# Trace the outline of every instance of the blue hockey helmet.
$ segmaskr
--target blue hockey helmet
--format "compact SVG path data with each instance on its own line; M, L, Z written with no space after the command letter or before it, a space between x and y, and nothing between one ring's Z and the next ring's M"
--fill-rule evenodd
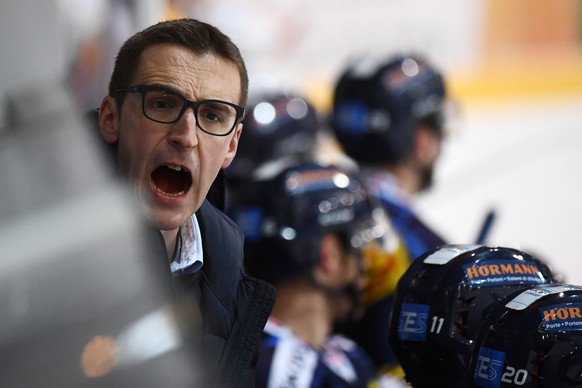
M316 134L320 125L319 116L314 106L306 99L297 95L274 92L269 93L265 92L254 96L249 103L246 116L243 121L243 132L240 138L236 156L231 164L226 170L227 178L231 180L242 179L247 179L257 167L265 163L280 158L291 157L303 159L314 153L316 141Z
M545 284L532 286L516 295L512 295L497 303L485 320L476 342L470 369L473 383L477 386L486 387L514 387L518 386L562 388L563 387L582 387L582 287L565 284Z
M547 265L527 253L511 248L481 246L477 245L445 245L424 254L414 261L398 283L389 327L389 341L408 380L415 387L462 387L469 381L469 366L473 348L481 323L495 302L530 285L554 281L554 277Z
M442 133L446 93L443 77L438 70L421 57L412 55L395 57L379 65L365 60L345 70L337 82L334 94L333 109L330 125L347 155L361 163L392 163L400 161L408 157L412 151L414 135L419 124L423 122L438 133Z
M245 266L250 275L273 281L309 274L319 261L321 239L327 233L336 233L344 240L347 249L354 250L360 253L371 244L383 244L389 228L384 211L371 201L359 180L352 174L331 166L324 166L311 162L306 162L287 168L270 179L250 182L237 195L236 202L232 205L231 216L245 234Z

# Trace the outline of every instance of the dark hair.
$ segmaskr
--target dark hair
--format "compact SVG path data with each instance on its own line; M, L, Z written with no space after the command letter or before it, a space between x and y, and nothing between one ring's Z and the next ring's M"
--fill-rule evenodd
M141 53L150 46L164 43L181 45L200 55L207 54L213 54L227 61L233 62L238 68L241 81L241 92L239 105L246 106L248 93L248 73L242 56L238 48L231 39L215 27L206 23L189 18L159 22L130 37L121 47L116 58L114 69L109 84L109 95L114 97L117 90L131 85L138 67ZM124 94L120 94L117 103L121 105Z

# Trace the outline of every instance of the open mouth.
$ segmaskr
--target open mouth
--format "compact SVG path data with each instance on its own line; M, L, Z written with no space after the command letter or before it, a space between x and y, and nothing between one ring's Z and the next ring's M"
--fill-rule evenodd
M155 189L162 194L168 196L178 196L183 194L188 191L192 183L192 179L190 174L184 167L173 165L163 165L156 168L151 175L151 180Z

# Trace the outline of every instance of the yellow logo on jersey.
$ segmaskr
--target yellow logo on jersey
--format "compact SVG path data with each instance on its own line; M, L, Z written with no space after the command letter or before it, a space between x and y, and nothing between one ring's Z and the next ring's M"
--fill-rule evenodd
M365 264L367 279L367 283L364 292L364 300L366 304L372 304L392 294L395 290L398 282L409 266L411 262L408 253L400 240L392 250L388 250L376 243L369 244L363 251L363 259Z

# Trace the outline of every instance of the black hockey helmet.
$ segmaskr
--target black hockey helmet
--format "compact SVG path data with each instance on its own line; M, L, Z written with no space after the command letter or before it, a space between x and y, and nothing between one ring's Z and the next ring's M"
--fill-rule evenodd
M346 69L336 84L330 125L347 155L361 163L393 163L407 158L412 151L414 135L420 122L425 122L438 133L442 133L445 100L446 96L444 80L440 72L420 56L399 56L381 64L363 61Z
M475 345L473 358L471 364L472 381L476 386L487 387L515 387L519 386L560 388L582 386L582 287L565 284L544 284L533 286L515 295L509 296L496 304L484 322Z
M247 179L257 167L265 163L279 158L292 157L302 159L312 154L315 148L316 133L320 125L320 121L315 107L304 98L297 95L274 92L263 92L252 97L247 108L247 113L243 121L243 131L239 141L236 157L226 171L228 180Z
M319 261L320 247L321 240L326 233L332 232L342 236L347 248L360 253L372 243L384 244L383 239L388 231L387 219L383 210L372 203L361 183L352 174L335 167L325 166L310 162L287 168L271 179L256 181L244 186L246 189L237 194L236 203L232 206L231 216L245 234L245 265L248 272L253 276L272 281L290 278L310 273Z
M414 261L398 283L389 327L389 341L408 380L415 387L463 387L469 379L469 366L473 348L481 322L495 302L530 285L554 281L553 275L548 267L541 261L524 252L510 248L469 245L445 245L424 254Z

